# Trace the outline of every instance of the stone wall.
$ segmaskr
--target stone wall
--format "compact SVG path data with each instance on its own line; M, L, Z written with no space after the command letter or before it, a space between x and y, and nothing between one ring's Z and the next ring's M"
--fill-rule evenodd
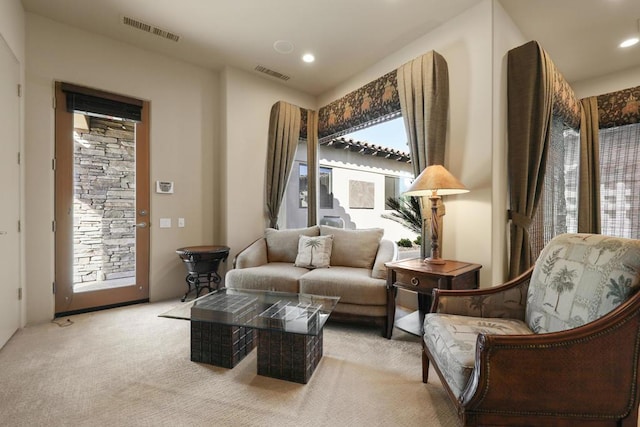
M109 280L135 276L135 137L133 124L101 118L87 117L90 130L76 128L74 134L74 143L75 149L74 164L74 283Z

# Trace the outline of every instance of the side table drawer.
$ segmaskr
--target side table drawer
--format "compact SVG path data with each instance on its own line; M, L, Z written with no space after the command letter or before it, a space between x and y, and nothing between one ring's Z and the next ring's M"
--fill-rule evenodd
M439 287L439 279L436 277L417 274L413 274L402 272L397 272L396 279L397 282L408 289L414 288L431 289Z

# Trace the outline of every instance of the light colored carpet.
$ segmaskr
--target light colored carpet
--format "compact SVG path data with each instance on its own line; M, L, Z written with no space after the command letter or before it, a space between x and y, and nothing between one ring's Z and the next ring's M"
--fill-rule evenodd
M434 371L428 385L421 382L420 340L396 329L392 340L384 339L377 329L327 324L324 335L324 356L308 384L302 385L256 375L256 351L252 353L232 370L190 362L190 322L158 316L180 303L176 300L158 303L144 304L73 316L20 330L0 351L0 423L4 426L386 426L460 426L452 406Z

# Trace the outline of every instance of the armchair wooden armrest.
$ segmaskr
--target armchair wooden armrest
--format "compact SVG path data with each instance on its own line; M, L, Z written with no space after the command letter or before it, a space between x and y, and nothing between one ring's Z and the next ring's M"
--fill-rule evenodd
M636 385L640 376L638 369L640 345L640 297L636 294L631 300L601 318L582 327L555 333L508 336L479 334L477 341L475 364L469 383L459 399L459 408L464 420L464 425L493 425L508 418L511 426L530 425L553 419L555 425L587 425L636 426L639 405Z
M266 238L259 238L243 249L234 257L233 264L234 269L239 269L259 266L262 265L267 264L268 260L267 253Z
M526 272L510 281L494 287L470 290L450 290L434 289L433 294L432 312L479 317L491 317L510 318L524 320L527 293L533 267Z

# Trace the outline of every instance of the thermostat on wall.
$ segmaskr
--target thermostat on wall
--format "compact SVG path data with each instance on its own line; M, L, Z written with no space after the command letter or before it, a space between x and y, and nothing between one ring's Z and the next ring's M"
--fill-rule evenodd
M156 193L167 194L173 194L174 192L174 184L173 182L165 181L156 181Z

